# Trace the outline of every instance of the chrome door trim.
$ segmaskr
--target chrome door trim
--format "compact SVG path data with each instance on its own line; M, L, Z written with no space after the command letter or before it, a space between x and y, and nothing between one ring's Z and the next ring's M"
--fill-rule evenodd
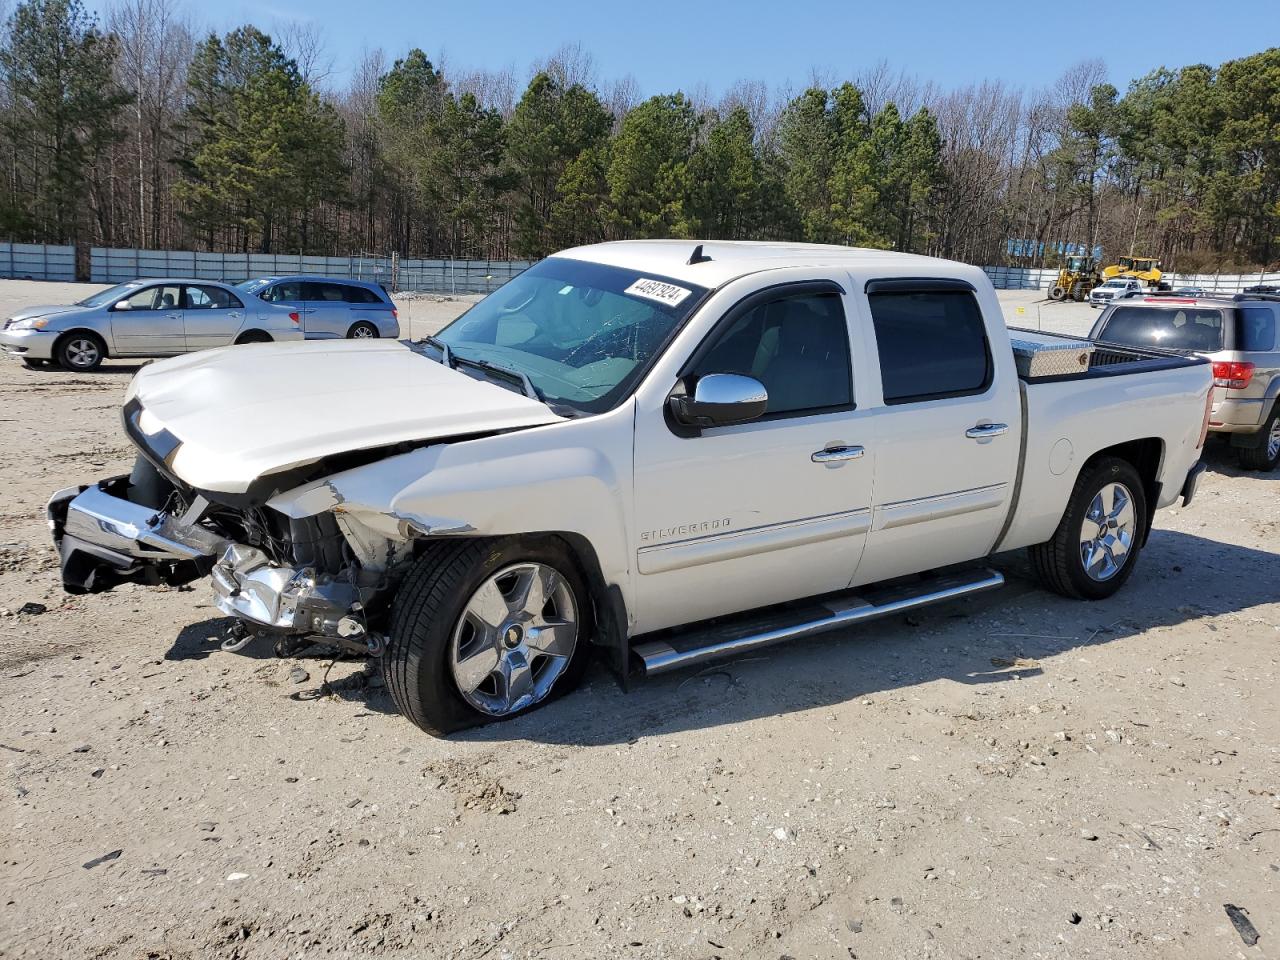
M872 513L870 507L845 512L778 523L638 548L637 564L640 574L655 574L854 535L864 534L871 529Z
M876 507L872 531L885 530L977 511L996 508L1004 503L1008 482L1002 482L997 484L932 496L888 503Z
M862 458L865 454L865 449L858 445L838 445L824 448L811 454L811 461L819 464L845 461Z
M1008 424L996 423L987 423L983 424L978 424L970 428L965 431L965 436L969 438L979 440L988 439L1006 434L1009 429Z

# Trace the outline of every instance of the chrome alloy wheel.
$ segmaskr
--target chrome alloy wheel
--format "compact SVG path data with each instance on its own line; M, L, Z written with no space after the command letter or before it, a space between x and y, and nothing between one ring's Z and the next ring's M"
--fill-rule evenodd
M375 329L368 325L361 324L355 327L351 335L353 339L369 339L377 337L377 333Z
M96 341L86 337L73 338L67 345L63 354L73 367L80 368L88 368L93 366L100 360L100 351Z
M472 707L491 716L505 716L543 700L569 664L577 643L579 619L575 595L564 577L548 564L529 562L512 565L493 574L473 593L460 616L450 644L450 666L459 692Z
M1084 570L1091 579L1101 582L1111 579L1123 568L1129 557L1136 531L1136 516L1130 491L1123 483L1111 482L1102 487L1092 500L1082 524L1080 535L1080 555Z
M1272 421L1270 432L1267 441L1267 456L1268 460L1274 460L1280 457L1280 416L1276 416Z

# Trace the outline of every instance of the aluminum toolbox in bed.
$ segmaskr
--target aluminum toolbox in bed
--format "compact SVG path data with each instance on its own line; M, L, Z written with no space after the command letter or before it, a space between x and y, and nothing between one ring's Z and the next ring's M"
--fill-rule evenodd
M1010 335L1016 368L1020 377L1028 379L1037 379L1087 373L1090 367L1094 346L1091 341L1062 337L1020 329L1010 329Z

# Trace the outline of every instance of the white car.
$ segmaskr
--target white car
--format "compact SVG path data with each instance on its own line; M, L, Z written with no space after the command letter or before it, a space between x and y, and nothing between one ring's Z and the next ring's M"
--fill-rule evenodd
M1015 330L1012 345L992 285L978 267L890 252L806 245L648 241L584 246L541 261L426 341L320 342L204 353L149 365L135 376L124 407L126 430L141 453L133 473L56 493L48 509L67 590L88 593L128 581L180 584L211 574L218 607L246 626L230 648L265 635L283 653L316 642L381 658L394 702L415 723L434 734L520 714L573 687L592 648L605 652L623 675L649 675L999 586L1003 577L981 562L993 553L1027 546L1047 587L1083 600L1111 596L1133 573L1157 509L1194 495L1213 376L1204 359Z
M1146 288L1141 280L1124 277L1116 277L1106 281L1091 291L1089 297L1089 302L1091 307L1105 306L1113 300L1136 296L1140 296Z

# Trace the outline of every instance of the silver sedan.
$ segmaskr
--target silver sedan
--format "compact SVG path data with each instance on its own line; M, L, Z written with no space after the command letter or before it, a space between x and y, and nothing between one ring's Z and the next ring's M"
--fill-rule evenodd
M189 279L146 279L123 283L71 305L29 307L14 314L0 327L0 347L32 368L54 362L74 371L95 370L106 357L164 357L222 345L304 339L301 314L293 308L266 303L219 282Z

